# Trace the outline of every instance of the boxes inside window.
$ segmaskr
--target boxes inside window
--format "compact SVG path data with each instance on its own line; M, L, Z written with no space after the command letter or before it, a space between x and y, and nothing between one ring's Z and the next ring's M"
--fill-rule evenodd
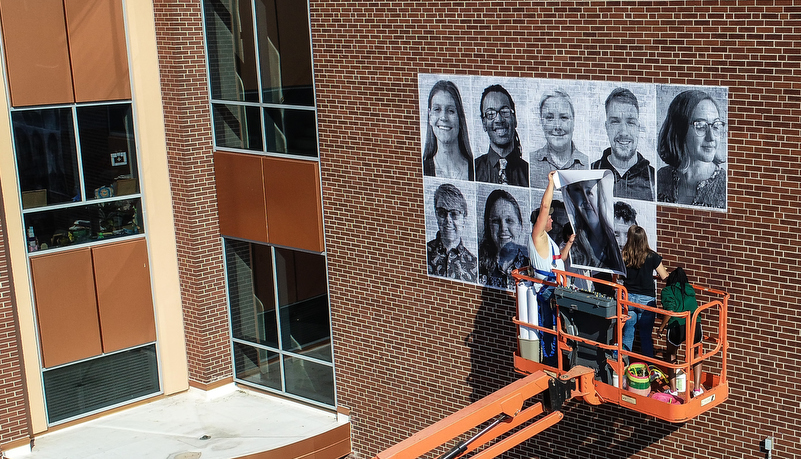
M22 205L23 209L27 209L32 208L46 206L47 204L47 189L37 189L39 190L25 191L22 192Z
M128 195L137 193L137 184L135 178L118 178L114 183L115 195L117 196Z

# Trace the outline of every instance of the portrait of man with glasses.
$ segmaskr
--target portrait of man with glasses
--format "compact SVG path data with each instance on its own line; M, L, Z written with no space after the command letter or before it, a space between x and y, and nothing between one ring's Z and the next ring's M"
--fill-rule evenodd
M467 249L462 238L468 220L468 207L465 197L457 187L449 183L445 183L436 188L433 200L438 230L435 238L427 243L427 256L428 274L434 276L445 277L472 283L477 281L477 257Z
M664 121L658 134L657 151L659 156L666 165L657 171L657 198L659 202L712 208L725 209L727 185L726 170L722 165L726 160L726 127L725 114L718 102L708 92L698 89L690 89L681 92L673 98L667 109Z
M539 110L540 123L547 143L532 154L531 187L545 189L548 184L548 174L554 170L589 170L589 161L587 155L578 150L573 141L573 136L575 124L575 112L573 103L568 93L561 89L556 89L544 93L540 99Z
M641 128L639 118L639 104L635 95L628 89L618 87L613 90L606 99L605 106L606 119L604 124L610 145L602 154L602 158L592 164L592 169L606 169L612 171L614 178L613 194L615 198L624 198L653 201L655 196L655 170L637 149L639 136Z
M481 97L480 106L482 125L489 138L489 149L487 153L477 158L475 162L476 181L497 184L505 184L523 187L529 187L529 164L522 157L520 141L517 131L517 119L514 102L508 91L500 85L491 85L484 90Z

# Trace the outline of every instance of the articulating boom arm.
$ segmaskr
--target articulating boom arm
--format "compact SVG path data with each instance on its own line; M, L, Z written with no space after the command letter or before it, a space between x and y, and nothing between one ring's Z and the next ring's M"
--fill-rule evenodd
M560 421L564 415L559 411L563 402L574 397L582 397L590 403L596 404L600 403L593 385L594 370L578 366L557 379L538 371L503 388L422 430L411 437L376 455L374 459L415 459L467 432L489 421L489 425L468 440L460 442L439 459L457 459L495 439L500 439L471 457L475 459L493 458L521 443ZM523 409L524 402L547 389L544 400ZM502 438L509 431L525 424L529 424L514 433ZM541 414L546 414L535 420Z

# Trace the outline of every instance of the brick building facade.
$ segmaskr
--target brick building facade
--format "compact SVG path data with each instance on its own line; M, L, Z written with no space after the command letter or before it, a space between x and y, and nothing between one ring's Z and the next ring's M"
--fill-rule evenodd
M667 267L684 266L702 284L726 290L732 295L729 316L731 398L722 406L683 425L671 425L612 406L573 405L562 423L520 447L512 457L765 457L758 446L765 437L776 437L777 455L798 456L797 436L798 380L792 373L798 314L794 299L798 287L793 267L798 263L798 160L792 149L799 136L799 6L793 2L525 2L369 3L312 1L311 6L332 311L337 353L338 402L352 409L354 450L366 457L468 403L472 394L483 395L516 379L512 371L514 302L510 296L425 276L417 73L431 73L729 86L729 207L726 213L658 207L659 246Z
M427 276L417 74L421 73L721 86L728 86L728 208L726 213L662 206L657 209L659 248L667 267L684 266L698 283L731 293L729 308L729 401L685 424L670 424L612 405L569 404L563 422L517 448L508 457L532 458L685 457L765 457L759 442L773 436L776 457L801 458L798 441L801 380L795 375L798 313L799 213L800 162L792 150L801 138L801 6L794 1L612 2L365 2L309 0L309 7L329 309L337 407L351 415L353 458L367 458L462 407L514 381L514 297L499 291ZM225 250L218 217L213 117L210 102L202 0L156 0L145 6L129 0L125 4L134 101L148 121L140 121L140 137L161 147L141 151L146 187L143 191L153 227L148 232L157 323L160 340L179 323L179 344L160 347L166 396L193 386L207 390L236 380L226 283ZM22 214L16 188L4 162L0 265L0 450L17 447L46 432L36 338L31 338L33 310ZM7 127L0 140L12 152L11 132ZM168 188L171 200L155 194ZM154 82L160 91L156 98L151 93Z

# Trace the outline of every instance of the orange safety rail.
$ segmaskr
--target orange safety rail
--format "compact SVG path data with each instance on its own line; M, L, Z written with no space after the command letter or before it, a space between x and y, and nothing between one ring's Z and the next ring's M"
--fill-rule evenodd
M629 362L644 362L658 367L666 372L681 370L685 373L687 382L684 393L679 395L684 403L667 403L602 381L598 379L593 380L598 401L613 403L673 423L685 422L727 400L729 391L726 371L728 343L726 338L727 328L727 311L729 295L719 290L693 285L697 292L704 292L718 298L700 305L693 315L688 312L676 313L630 302L625 287L616 283L558 270L554 270L557 276L555 283L547 282L527 275L528 269L522 268L511 273L517 282L537 283L553 286L567 286L572 278L583 279L615 289L616 314L605 319L615 321L612 343L602 343L568 333L562 323L561 314L556 314L555 330L520 321L516 315L513 320L517 327L519 338L521 326L557 337L556 367L522 357L520 340L514 358L516 372L529 374L539 371L546 371L559 375L569 371L569 364L564 357L565 352L573 350L575 343L583 343L611 353L616 351L618 356L628 357ZM623 349L621 340L623 324L627 318L629 307L635 307L654 312L659 316L685 317L686 337L684 359L674 364ZM697 397L691 397L692 366L699 362L713 362L720 366L719 374L704 372L700 381L706 392ZM717 311L717 335L711 334L704 337L703 343L695 343L694 338L695 323L702 317L712 316ZM622 386L625 375L624 359L613 360L607 356L606 363L617 376L618 386ZM713 345L711 350L703 352L704 343Z
M561 386L550 376L539 370L517 381L433 424L401 442L377 454L373 459L412 459L420 457L441 446L445 446L457 437L473 430L489 421L494 421L470 439L459 443L439 459L454 459L475 451L471 459L494 458L560 421L564 415L554 406L550 412L540 401L523 408L526 401L545 391L549 391L551 403L558 386L563 388L566 399L577 396L592 396L593 387L590 382L594 372L589 368L578 367L560 377ZM494 443L477 452L479 448L496 439ZM519 427L513 434L505 435L510 431Z

